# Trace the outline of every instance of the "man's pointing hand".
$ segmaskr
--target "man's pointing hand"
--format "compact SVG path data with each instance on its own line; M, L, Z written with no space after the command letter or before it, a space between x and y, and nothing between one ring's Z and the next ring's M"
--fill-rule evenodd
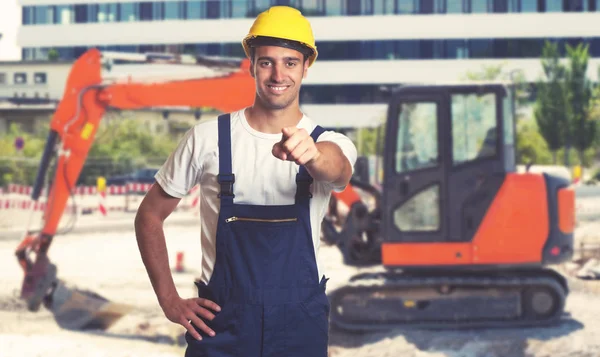
M299 165L304 165L312 160L317 159L320 153L314 141L305 129L299 129L295 127L287 127L282 129L282 139L273 146L272 152L275 157L281 160L293 161Z

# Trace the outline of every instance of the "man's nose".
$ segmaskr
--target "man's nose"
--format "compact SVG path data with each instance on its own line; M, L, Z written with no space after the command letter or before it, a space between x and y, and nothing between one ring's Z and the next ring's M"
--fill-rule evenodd
M274 65L272 71L271 76L271 80L278 83L283 81L283 70L281 67L281 65Z

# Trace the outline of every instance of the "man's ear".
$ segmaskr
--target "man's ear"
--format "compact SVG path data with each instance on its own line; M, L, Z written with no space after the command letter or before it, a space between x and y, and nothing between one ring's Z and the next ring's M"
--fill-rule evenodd
M309 61L307 60L305 61L304 62L303 74L303 78L304 80L307 76L307 72L309 67Z
M255 75L255 62L253 58L252 58L250 62L250 66L249 71L252 78L256 78Z

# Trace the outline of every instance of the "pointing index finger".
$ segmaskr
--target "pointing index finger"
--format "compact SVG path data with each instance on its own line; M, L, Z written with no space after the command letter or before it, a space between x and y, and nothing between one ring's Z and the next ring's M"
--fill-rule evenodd
M290 137L296 132L299 130L297 128L292 126L293 127L286 127L282 129L282 132L284 139L288 139Z

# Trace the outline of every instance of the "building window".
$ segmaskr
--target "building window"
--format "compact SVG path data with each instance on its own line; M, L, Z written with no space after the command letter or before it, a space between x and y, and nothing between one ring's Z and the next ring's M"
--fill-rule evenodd
M268 9L271 5L271 1L269 0L254 0L253 3L254 3L254 7L252 10L252 16L255 16L264 11Z
M493 39L452 39L430 40L389 40L367 41L330 41L318 42L320 61L366 60L425 59L509 58L540 58L545 40L551 40L544 38L509 38L505 39L497 38ZM76 49L72 47L62 47L56 48L63 60L72 60L92 46L108 51L147 52L190 53L201 55L210 55L245 58L242 47L239 43L204 43L200 44L189 43L177 46L160 44L136 45L101 46L92 44ZM590 43L590 54L592 58L600 58L600 37L591 38L550 39L560 45L561 49L566 42L574 46L580 43ZM48 60L48 48L23 48L23 60Z
M470 0L471 2L471 13L485 13L489 12L489 0Z
M152 20L164 20L165 18L165 3L163 2L153 2L152 5Z
M492 39L478 39L476 40L469 40L470 44L469 52L471 56L469 58L493 58L494 48Z
M143 21L151 21L153 18L153 11L152 2L142 2L139 4L140 8L140 20Z
M451 59L469 58L469 48L467 40L447 40L446 43L446 57Z
M7 84L6 73L0 73L0 84Z
M231 10L231 17L236 18L243 18L247 17L250 12L251 9L250 2L244 1L238 1L234 0L232 1ZM188 2L188 8L191 4L191 2ZM189 11L188 9L188 13L189 15Z
M18 73L14 73L13 79L13 83L16 84L26 84L27 82L27 74L23 72L16 72Z
M580 12L587 11L587 0L570 0L566 2L565 1L566 8L565 6L565 11L568 12Z
M31 25L35 23L34 20L34 12L35 7L31 6L24 6L22 9L22 24L25 25Z
M34 73L34 83L37 84L46 84L47 82L47 74L44 72L38 72Z
M464 0L445 0L447 1L446 6L446 13L462 13L466 12L466 10L464 6Z
M221 18L221 1L219 0L207 0L206 3L206 18L215 19ZM264 10L267 8L263 9Z
M541 9L538 8L538 0L521 0L521 7L520 12L527 13L537 12Z
M395 12L395 1L393 0L373 0L373 12L375 15L390 14L394 14Z
M185 19L184 3L180 1L167 1L169 2L165 2L165 19L169 20L174 19Z
M35 9L35 18L34 20L35 24L52 24L54 21L53 11L53 7L51 6L37 6Z
M121 3L120 6L120 21L125 22L129 22L138 21L139 19L139 11L138 4L136 3Z
M417 0L398 0L396 6L397 6L396 11L397 9L396 13L401 14L413 14L417 13Z
M55 19L54 23L59 24L72 24L74 21L74 15L73 6L69 5L57 5L56 8Z
M118 11L117 4L99 4L98 6L97 17L97 22L105 23L108 22L116 22L118 18Z
M563 10L563 0L546 0L546 7L545 11L548 12L562 12Z
M85 23L89 22L88 17L88 6L86 5L74 5L74 11L75 23Z
M343 0L327 0L325 4L325 12L326 16L339 16L343 14L344 12Z
M419 47L419 41L409 40L400 40L396 42L396 58L403 59L418 59L420 54Z
M298 7L305 16L320 16L325 14L325 1L321 0L301 0L301 5ZM361 0L356 0L359 2ZM360 7L360 3L358 6Z

